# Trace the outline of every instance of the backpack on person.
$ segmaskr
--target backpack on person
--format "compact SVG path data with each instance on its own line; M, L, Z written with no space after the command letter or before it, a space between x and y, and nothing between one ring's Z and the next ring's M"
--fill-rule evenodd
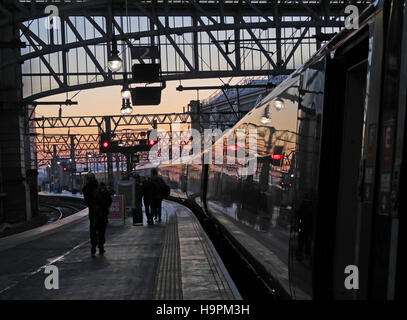
M171 192L171 189L163 180L160 187L161 191L161 196L163 199L168 197L169 196Z
M100 185L97 192L97 200L99 205L103 208L107 209L111 206L112 202L112 198L110 193L106 187L107 186Z
M156 196L156 198L158 198L161 200L168 197L170 194L171 189L170 188L164 181L161 177L154 177L150 179L154 185L155 192Z

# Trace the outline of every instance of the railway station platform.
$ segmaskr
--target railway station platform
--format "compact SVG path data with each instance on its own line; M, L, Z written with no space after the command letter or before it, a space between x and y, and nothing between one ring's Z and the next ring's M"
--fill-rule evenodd
M133 226L131 217L122 223L109 223L106 232L105 254L92 256L90 252L89 229L89 222L87 218L87 209L80 212L72 222L51 232L43 230L44 235L37 235L26 240L19 238L0 239L2 241L15 241L15 245L8 243L7 247L0 248L0 300L32 299L61 300L83 299L136 300L230 300L241 299L240 295L215 249L196 218L189 209L175 202L163 201L162 222L149 226L144 219L144 226ZM44 282L51 273L46 271L51 265L57 267L58 281L58 289L47 289Z

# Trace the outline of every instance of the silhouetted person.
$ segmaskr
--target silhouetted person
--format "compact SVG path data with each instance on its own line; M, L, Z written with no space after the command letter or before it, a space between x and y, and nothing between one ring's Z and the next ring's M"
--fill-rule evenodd
M112 203L111 193L103 182L99 184L96 193L96 201L97 211L95 227L96 231L96 235L94 243L92 244L93 252L95 252L96 242L99 249L99 253L102 254L105 252L104 248L106 227L108 220L109 208Z
M152 199L152 210L155 220L161 221L162 203L162 201L164 197L164 189L165 183L163 179L159 176L157 171L155 168L151 169L151 180L154 185L155 190L154 195Z
M153 224L153 210L154 206L153 204L155 196L155 195L158 191L155 185L152 181L151 177L149 177L143 182L142 187L142 192L144 200L145 211L148 225L149 224Z
M96 202L96 196L98 185L98 183L93 173L89 172L86 176L86 181L82 191L83 193L85 203L89 209L90 230L91 246L92 246L91 251L93 255L96 251L97 241L96 220L98 208Z
M85 202L89 209L90 230L91 246L91 253L95 255L97 245L99 248L99 253L104 254L105 233L109 206L112 204L112 198L104 182L99 185L93 173L88 173L86 177L86 183L83 189L84 198Z
M141 216L142 214L142 207L143 189L143 185L140 177L137 173L134 178L135 178L135 213L133 216L133 225L135 225L137 220L136 217Z

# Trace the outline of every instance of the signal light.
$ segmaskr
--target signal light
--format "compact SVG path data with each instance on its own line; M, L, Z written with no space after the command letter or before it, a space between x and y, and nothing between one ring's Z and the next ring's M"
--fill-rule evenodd
M66 172L67 171L67 167L63 167L63 171Z
M272 154L271 157L273 160L279 160L283 159L283 155L281 154Z
M102 153L106 153L110 151L110 135L105 133L101 133L100 136L99 152Z
M283 146L275 146L272 154L270 155L271 159L271 163L272 165L281 167L282 165L283 159L284 157Z
M238 148L237 145L231 145L227 147L229 150L233 151L237 151Z
M158 142L156 140L150 139L148 140L148 144L149 146L153 146Z

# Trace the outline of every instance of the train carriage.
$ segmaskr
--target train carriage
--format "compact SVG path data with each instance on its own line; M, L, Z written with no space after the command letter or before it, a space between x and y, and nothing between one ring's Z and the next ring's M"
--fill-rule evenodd
M240 164L223 163L159 165L160 174L172 185L173 195L186 199L222 228L258 270L259 274L277 290L280 297L299 299L391 299L398 295L401 261L396 259L401 249L398 233L400 223L398 213L405 206L404 199L398 199L399 183L405 183L405 170L402 164L405 120L406 64L401 58L406 52L407 17L404 1L378 1L361 14L358 29L344 29L322 48L304 65L285 80L234 126L233 130L257 129L256 171L251 175L239 175ZM357 291L347 288L346 281L350 269L356 266L359 275ZM225 136L214 143L224 144Z

